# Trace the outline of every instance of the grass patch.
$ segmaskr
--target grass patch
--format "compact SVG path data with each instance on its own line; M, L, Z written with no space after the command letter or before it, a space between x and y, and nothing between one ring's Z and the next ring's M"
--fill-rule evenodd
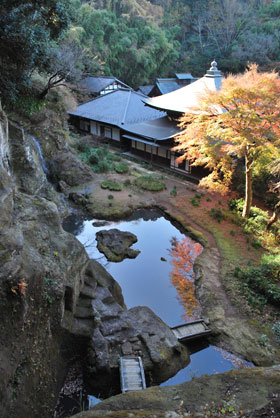
M154 175L143 175L141 176L140 176L134 181L136 186L142 189L150 191L160 191L165 189L166 187L164 183L160 181L158 177Z
M121 191L122 189L122 185L118 182L115 180L106 180L101 183L101 188L104 189L109 189L111 191Z

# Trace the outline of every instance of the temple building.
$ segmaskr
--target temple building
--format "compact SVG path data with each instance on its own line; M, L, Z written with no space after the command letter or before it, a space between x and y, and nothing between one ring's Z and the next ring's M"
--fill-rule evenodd
M119 87L115 90L99 96L87 103L80 105L73 111L67 111L71 118L71 123L75 124L81 130L100 136L118 146L124 151L141 158L182 173L188 173L200 177L202 168L198 167L191 167L186 159L180 165L177 161L179 154L172 150L174 146L174 137L179 133L178 120L184 113L192 113L198 111L199 100L205 91L215 91L221 89L222 75L217 67L217 63L213 61L210 68L203 77L171 92L152 98L128 88Z

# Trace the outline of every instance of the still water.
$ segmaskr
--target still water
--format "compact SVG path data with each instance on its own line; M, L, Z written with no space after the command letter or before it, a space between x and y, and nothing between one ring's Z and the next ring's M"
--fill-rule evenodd
M99 261L121 286L125 302L128 308L145 305L149 307L166 323L171 327L185 322L183 306L179 303L176 289L171 283L170 277L172 269L171 242L174 238L179 242L185 238L185 234L174 225L158 211L141 210L136 212L125 220L117 221L108 221L104 226L93 226L97 220L89 220L78 218L74 215L69 216L64 223L64 229L74 234L85 247L90 257ZM248 367L249 364L216 347L207 345L205 349L201 346L196 346L192 349L191 362L187 367L181 370L173 377L162 385L170 385L184 382L205 374L212 374L227 371L237 367ZM126 259L118 263L108 262L105 256L99 252L96 246L95 233L100 230L114 228L124 231L128 231L136 235L139 240L131 247L142 251L135 259ZM188 273L191 277L192 270Z

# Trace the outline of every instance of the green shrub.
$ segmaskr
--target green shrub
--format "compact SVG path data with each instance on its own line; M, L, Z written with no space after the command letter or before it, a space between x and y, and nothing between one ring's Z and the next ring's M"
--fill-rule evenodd
M125 162L120 162L114 165L114 169L117 173L121 174L125 174L129 172L129 167L127 163Z
M160 191L165 189L166 187L164 183L160 181L159 180L156 176L152 175L141 175L143 176L139 176L135 181L136 186L137 186L145 190L152 191Z
M231 236L235 237L233 236L235 236L235 231L233 230L230 231Z
M225 217L221 209L211 208L211 210L209 212L210 216L211 216L220 223L221 221L225 219Z
M280 264L276 265L263 264L263 265L251 267L244 270L242 270L238 267L234 270L234 275L239 279L240 285L245 295L259 300L260 304L268 302L279 307L280 299L280 289L279 285L280 269ZM250 303L250 298L248 298L248 299Z
M261 244L260 239L252 239L251 243L252 247L255 247L253 248L257 249L262 247L262 242Z
M197 207L200 205L200 199L198 199L194 197L190 199L190 201L192 205L192 206Z
M88 158L88 162L93 165L98 164L99 160L98 155L97 157L97 153L92 152L89 156Z
M46 104L46 100L43 100L39 98L34 95L24 94L26 95L19 96L15 102L14 103L14 107L21 112L25 113L26 115L30 116L35 113L42 111L45 108Z
M101 188L104 189L109 189L111 191L121 191L122 189L122 185L118 182L115 180L106 180L101 183Z
M110 171L111 167L111 163L108 161L99 161L94 167L94 171L97 173L108 173Z
M212 201L211 200L211 198L207 197L206 200L208 202Z
M276 264L280 265L280 254L275 255L273 254L268 254L270 255L264 254L262 256L262 264Z
M114 199L114 196L110 194L111 195L109 195L106 197L110 200Z
M128 177L126 180L125 178L124 185L126 186L130 186L131 185L131 181Z
M175 185L171 191L170 190L170 195L173 196L177 196L177 190Z
M78 151L85 154L89 154L90 153L90 149L88 145L81 141L81 142L78 143L77 146Z

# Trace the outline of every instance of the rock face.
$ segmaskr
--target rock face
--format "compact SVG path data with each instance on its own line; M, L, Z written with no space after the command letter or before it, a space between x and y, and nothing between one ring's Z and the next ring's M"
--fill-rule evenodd
M83 246L71 235L63 231L57 205L50 200L59 201L59 197L47 181L42 165L41 156L32 139L18 126L9 122L4 113L0 110L0 370L0 404L1 416L13 418L40 417L49 418L55 405L57 392L62 383L68 358L63 349L68 337L61 325L62 318L66 312L73 310L84 283L89 260Z
M162 382L172 376L189 362L189 356L186 348L180 345L168 326L147 307L138 307L126 310L119 285L101 265L95 261L91 259L86 272L85 283L80 293L74 313L74 319L69 311L64 317L63 326L71 333L81 337L89 337L89 342L85 364L85 372L88 385L94 391L108 392L108 388L118 393L119 389L119 357L125 355L138 355L142 356L145 372L149 382Z
M107 399L97 405L89 411L77 414L72 418L99 418L103 417L122 418L126 417L139 418L148 418L157 417L166 418L199 417L204 418L209 416L218 417L225 417L240 416L248 418L269 417L280 417L279 389L280 385L280 368L276 366L269 368L261 368L237 370L221 374L200 377L176 386L154 387L138 392L134 391Z
M136 258L140 251L129 248L137 241L137 237L133 234L129 232L124 232L117 229L111 229L109 230L102 230L96 233L97 247L100 252L104 253L106 257L109 261L118 262L122 261L125 258Z

